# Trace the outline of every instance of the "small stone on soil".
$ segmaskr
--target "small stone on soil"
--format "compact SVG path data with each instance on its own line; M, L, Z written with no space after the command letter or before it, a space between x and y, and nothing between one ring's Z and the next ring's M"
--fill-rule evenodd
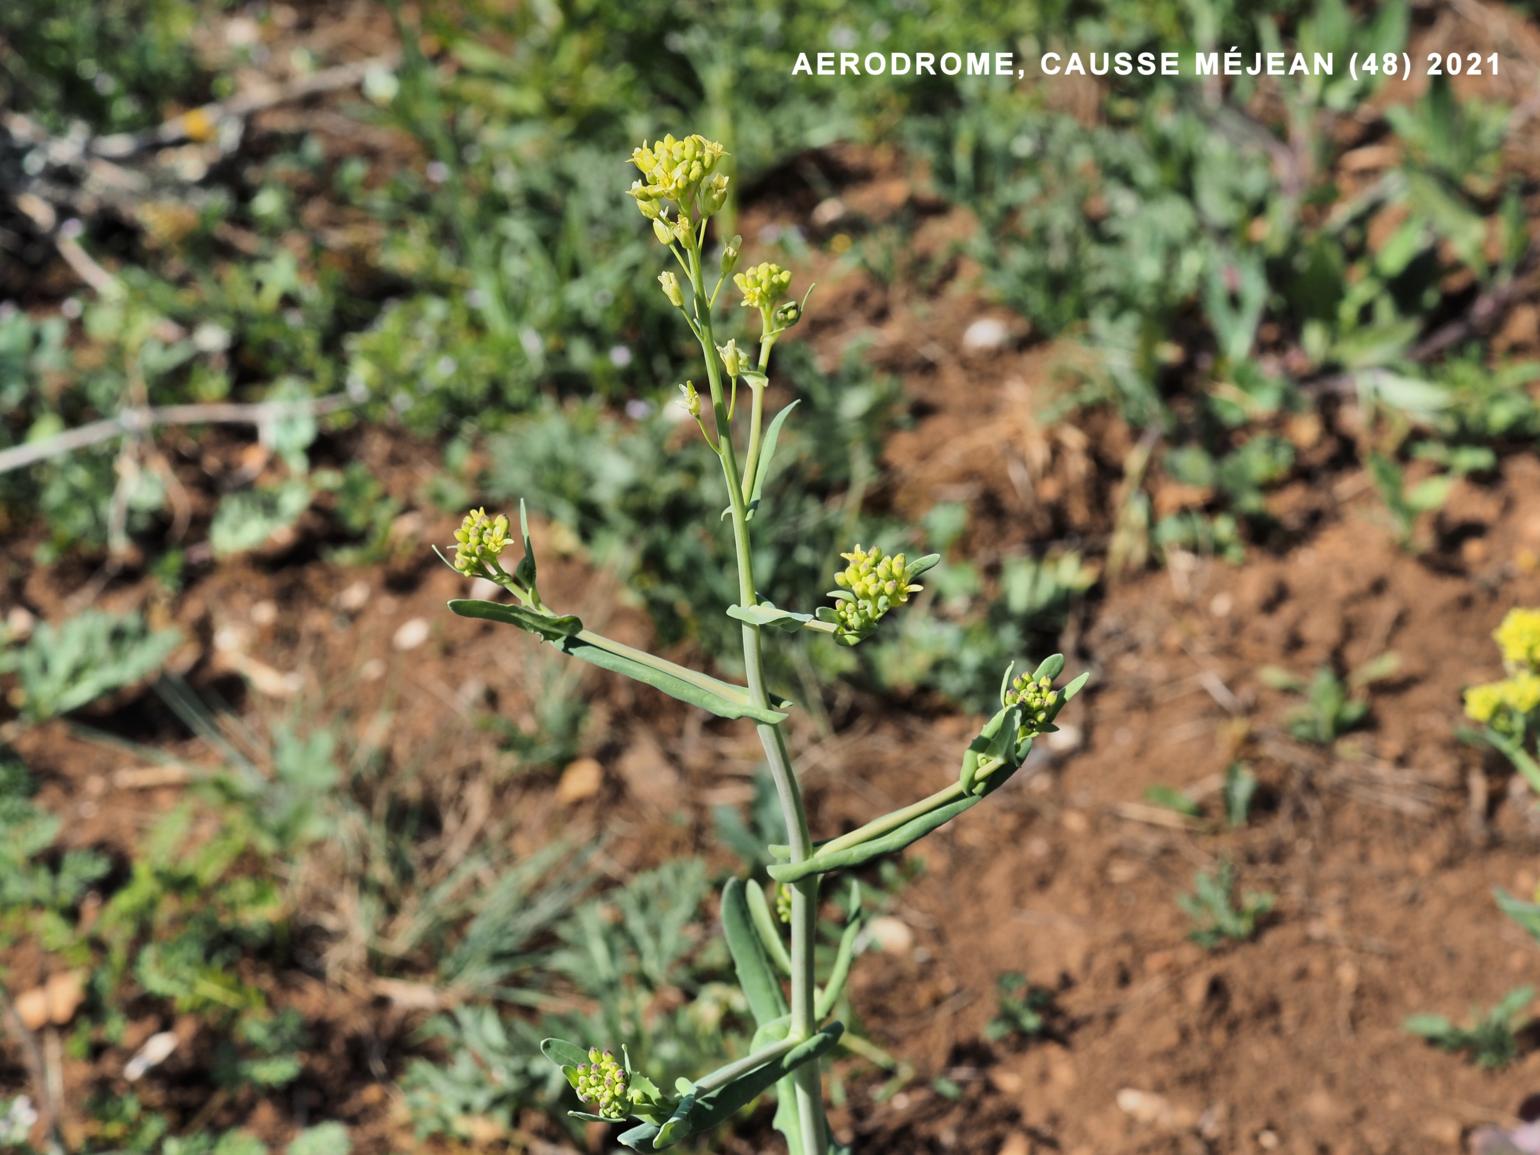
M430 636L431 628L427 619L418 617L406 620L396 631L392 640L393 647L399 651L405 652L418 648L426 642Z
M337 597L337 607L345 612L353 613L362 609L369 602L371 595L371 588L367 582L360 579L350 584L341 591Z
M992 351L1001 348L1009 340L1010 334L1008 326L1000 319L989 317L981 317L972 322L965 331L962 338L962 344L965 351L972 352Z
M867 928L867 933L875 944L885 953L902 955L908 953L913 948L914 940L913 932L909 926L899 919L891 916L880 916L871 920Z
M602 784L603 774L601 765L592 757L583 757L575 760L566 767L556 788L556 801L565 804L571 804L587 800L597 795Z

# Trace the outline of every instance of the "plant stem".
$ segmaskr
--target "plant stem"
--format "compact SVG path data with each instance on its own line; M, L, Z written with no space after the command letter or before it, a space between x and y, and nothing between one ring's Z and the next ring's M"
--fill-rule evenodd
M727 424L710 308L701 274L699 247L691 246L690 256L695 313L718 425L720 457L729 494L739 585L739 604L749 608L759 601L753 577L747 508L730 428ZM815 1003L816 994L813 949L816 928L817 876L794 883L791 893L791 1023L788 1037L800 1041L811 1037L816 1028ZM802 861L812 854L811 836L797 780L780 726L759 724L756 728L766 756L786 829L792 862ZM826 1155L827 1138L818 1062L809 1062L792 1075L800 1125L803 1155ZM749 697L755 705L769 707L769 697L765 686L761 632L758 626L742 623L742 642ZM763 390L755 389L755 402L759 401Z

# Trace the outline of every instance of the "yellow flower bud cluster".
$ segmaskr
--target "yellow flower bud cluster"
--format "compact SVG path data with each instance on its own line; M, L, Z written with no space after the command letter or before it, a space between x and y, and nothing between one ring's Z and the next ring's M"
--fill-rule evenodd
M727 175L714 171L726 153L722 145L695 133L680 140L670 134L650 145L644 144L633 151L632 162L642 174L629 191L645 216L655 221L666 215L669 204L673 205L681 221L687 221L696 213L709 217L725 204L728 182Z
M851 552L840 554L849 564L834 577L839 590L835 595L834 618L842 634L852 641L860 640L873 630L880 619L896 606L907 603L911 594L923 588L910 582L912 576L904 553L888 556L878 545L864 550L858 543Z
M1466 716L1509 738L1522 739L1526 733L1540 728L1540 609L1516 608L1509 611L1492 635L1500 648L1509 677L1499 681L1470 687L1464 693L1464 708Z
M1046 676L1035 678L1027 674L1017 676L1011 683L1004 696L1005 706L1022 706L1024 727L1028 731L1040 733L1051 725L1061 703L1059 691L1054 689L1052 679Z
M506 515L488 516L483 508L477 508L467 513L455 535L455 550L454 567L458 572L471 577L484 576L496 567L498 557L509 544L509 521Z
M763 310L774 309L781 301L788 291L792 275L789 271L772 262L764 262L747 269L734 277L734 282L742 294L744 307L757 308Z
M591 1048L588 1052L589 1063L576 1067L575 1088L581 1100L595 1108L593 1113L608 1119L618 1120L626 1118L628 1111L628 1078L625 1070L610 1051Z
M1501 649L1504 661L1510 670L1519 671L1527 670L1540 673L1540 608L1515 608L1509 611L1492 636Z

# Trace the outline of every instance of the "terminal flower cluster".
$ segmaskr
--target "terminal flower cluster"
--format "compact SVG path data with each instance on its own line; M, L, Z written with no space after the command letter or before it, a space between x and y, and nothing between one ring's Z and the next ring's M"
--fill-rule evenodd
M1002 697L1003 706L1021 706L1023 713L1023 729L1041 734L1049 729L1062 703L1060 691L1054 689L1052 678L1045 675L1035 678L1028 674L1021 674L1013 680Z
M829 595L835 599L833 614L842 641L854 644L869 635L884 616L894 608L907 603L912 594L924 588L911 580L919 571L918 566L911 566L904 554L888 555L877 545L865 550L858 543L851 552L840 554L849 564L834 576L838 589Z
M772 262L764 262L747 269L733 278L742 296L743 307L765 310L774 309L786 296L792 277L791 272Z
M611 1051L592 1048L588 1052L589 1062L576 1068L575 1077L575 1089L580 1099L594 1107L595 1113L605 1118L618 1120L626 1118L628 1105L628 1075Z
M725 204L728 182L727 175L715 171L726 153L722 145L696 133L679 140L670 133L651 145L644 144L633 151L632 162L642 174L629 191L644 216L656 222L665 218L671 204L681 220L687 222L696 214L709 217Z
M471 577L490 576L499 569L497 559L509 543L509 519L504 513L489 518L484 508L476 508L466 514L459 529L454 534L456 543L453 566L458 572Z

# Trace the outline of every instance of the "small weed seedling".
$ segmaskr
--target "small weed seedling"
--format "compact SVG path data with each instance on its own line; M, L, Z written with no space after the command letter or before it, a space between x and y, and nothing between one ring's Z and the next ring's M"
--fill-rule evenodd
M1445 1051L1465 1053L1479 1067L1490 1070L1500 1069L1511 1063L1519 1053L1517 1035L1531 1020L1522 1016L1534 998L1534 988L1526 986L1513 990L1483 1015L1474 1010L1472 1024L1464 1028L1458 1027L1442 1015L1420 1014L1409 1017L1403 1025L1406 1030Z
M1276 899L1272 893L1247 891L1237 905L1234 899L1234 868L1228 861L1221 861L1215 870L1197 873L1192 893L1179 896L1178 905L1194 923L1188 937L1205 949L1212 950L1227 942L1244 942L1254 937L1266 915L1273 909Z
M1500 910L1519 927L1538 942L1540 942L1540 903L1526 902L1499 888L1495 892L1495 898Z
M1247 826L1258 787L1258 779L1243 763L1237 762L1231 764L1226 770L1221 791L1227 825L1233 829Z
M724 147L700 136L668 137L632 153L641 177L629 191L672 263L657 279L664 297L682 316L704 356L705 388L688 379L680 385L681 405L720 465L736 562L736 603L720 607L738 626L746 685L731 683L614 641L547 605L537 585L536 562L521 504L518 528L524 555L510 571L499 560L511 543L509 517L472 510L457 533L452 567L468 578L488 578L512 597L508 601L457 599L449 607L460 616L517 626L568 656L638 681L718 717L754 722L774 785L786 842L766 849L769 875L785 888L784 920L777 917L761 887L732 878L721 893L721 922L736 974L758 1028L747 1055L713 1070L659 1086L633 1057L648 1052L645 1038L606 1039L615 1049L551 1038L541 1045L586 1106L577 1117L596 1122L630 1122L619 1141L636 1151L666 1149L721 1125L764 1092L777 1091L776 1125L793 1155L826 1155L831 1149L819 1064L841 1040L843 1026L829 1017L841 999L860 931L860 907L854 900L830 970L821 980L814 967L819 895L824 878L902 849L974 806L1008 781L1088 675L1056 686L1065 661L1055 654L1022 675L1007 667L1000 683L998 709L963 753L957 778L929 796L822 843L815 843L783 726L792 705L766 685L765 646L780 632L808 631L838 645L857 646L921 589L916 580L940 560L856 545L843 554L830 603L810 612L781 608L766 598L756 581L753 535L771 511L770 471L777 441L797 403L766 413L771 356L779 338L801 319L808 299L790 296L792 273L765 262L737 272L742 238L734 237L714 252L708 248L709 221L729 203ZM718 307L730 285L758 327L758 341L729 335Z
M1300 741L1327 746L1361 724L1369 713L1370 705L1366 691L1370 685L1393 675L1399 667L1399 660L1394 653L1385 653L1354 670L1344 679L1328 667L1320 667L1308 682L1289 672L1275 667L1264 667L1259 674L1268 685L1303 697L1304 701L1289 714L1287 721L1290 733Z
M1031 984L1022 973L1013 971L1002 974L997 980L998 1012L985 1027L984 1036L989 1042L998 1042L1010 1038L1036 1038L1050 1031L1056 1010L1054 992L1047 988Z
M1516 608L1508 612L1493 635L1500 648L1507 676L1502 680L1473 686L1464 692L1465 715L1481 725L1478 736L1507 758L1535 792L1540 795L1540 764L1535 755L1536 738L1540 733L1540 608Z

